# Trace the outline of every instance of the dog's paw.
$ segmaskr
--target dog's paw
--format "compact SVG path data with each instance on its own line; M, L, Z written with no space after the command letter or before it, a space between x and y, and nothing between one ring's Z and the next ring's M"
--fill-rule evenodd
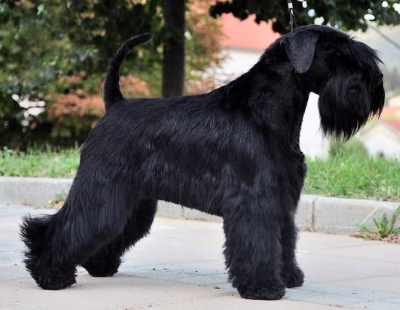
M33 276L35 280L39 287L40 287L47 290L60 290L68 287L74 284L76 275L75 274L75 270L71 272L65 273L60 273L60 272L49 269L49 271L41 274Z
M282 285L278 285L278 286L266 288L253 288L239 289L239 293L241 297L246 299L261 300L279 300L284 297L285 293L285 287Z
M121 262L120 259L101 260L97 260L93 259L88 261L84 264L82 265L88 272L92 277L111 277L116 273L118 272L118 269Z
M282 278L287 288L293 288L302 286L304 282L304 274L302 270L297 266L294 266L288 270L283 271L282 274Z

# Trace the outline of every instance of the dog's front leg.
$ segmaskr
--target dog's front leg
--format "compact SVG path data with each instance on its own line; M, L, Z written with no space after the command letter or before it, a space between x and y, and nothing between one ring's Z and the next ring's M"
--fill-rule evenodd
M285 286L281 278L281 262L282 256L280 240L280 223L277 211L280 210L279 206L273 205L265 200L260 200L254 201L250 204L241 197L237 201L242 200L241 203L224 206L223 216L224 222L224 229L226 237L225 249L224 253L229 274L232 285L238 289L239 293L243 298L254 299L272 300L281 299L285 293Z
M297 264L295 251L297 239L297 230L295 225L294 214L289 211L285 216L281 228L282 259L283 260L282 273L281 271L282 278L287 288L290 288L302 286L304 279L304 275L302 271Z

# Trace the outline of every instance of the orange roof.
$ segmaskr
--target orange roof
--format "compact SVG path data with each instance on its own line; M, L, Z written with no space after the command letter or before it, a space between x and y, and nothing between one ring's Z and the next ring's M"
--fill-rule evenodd
M397 130L400 130L400 108L391 106L386 106L388 107L385 107L382 113L382 119L384 122L392 127Z
M389 121L385 120L384 122L389 125L395 129L400 131L400 120L396 121L394 120Z
M382 118L386 120L399 120L400 122L400 108L398 107L391 106L387 106L383 109L382 114Z
M222 19L223 32L225 36L223 39L222 46L227 47L258 50L264 50L279 37L279 34L272 31L271 23L262 22L258 25L255 21L255 16L253 15L243 21L241 21L230 14L223 14Z

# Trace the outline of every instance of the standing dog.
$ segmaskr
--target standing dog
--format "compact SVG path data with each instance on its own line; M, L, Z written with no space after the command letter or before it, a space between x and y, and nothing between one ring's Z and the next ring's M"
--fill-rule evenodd
M57 214L40 218L26 218L22 226L22 236L27 248L25 264L39 286L46 289L61 289L75 283L76 265L82 265L93 276L111 276L118 271L121 254L149 232L156 210L157 200L166 200L223 217L226 240L224 252L230 279L242 297L254 299L280 299L288 288L302 286L303 274L295 260L296 232L294 218L306 171L304 157L299 147L299 136L309 92L320 94L319 107L322 128L325 133L350 138L372 115L379 115L384 105L383 77L378 65L379 59L371 48L334 29L322 26L306 26L282 37L267 49L256 65L236 80L225 86L203 95L152 99L124 99L119 88L119 66L132 47L149 39L149 34L136 36L127 41L113 59L105 82L104 95L107 112L90 134L82 149L80 166L64 206Z

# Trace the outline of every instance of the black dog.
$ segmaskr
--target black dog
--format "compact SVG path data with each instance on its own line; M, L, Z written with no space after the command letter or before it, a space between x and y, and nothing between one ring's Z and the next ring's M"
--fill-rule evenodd
M25 265L40 287L47 289L62 289L74 283L76 266L81 264L93 276L110 276L117 272L122 254L149 232L156 210L157 200L170 201L223 217L226 238L225 249L226 263L233 286L237 288L242 297L256 299L278 299L284 296L285 289L303 285L303 274L297 265L295 257L296 233L294 218L306 171L304 157L299 147L299 135L309 92L320 93L319 107L323 132L339 136L350 137L373 115L379 115L384 105L383 77L378 65L379 59L371 48L334 29L321 26L306 26L282 37L271 46L251 70L230 84L203 95L169 98L147 99L124 99L119 89L119 65L132 47L149 39L148 33L127 40L112 61L105 84L106 115L91 132L82 149L80 166L64 206L57 214L41 218L26 218L22 227L22 237L28 248Z

